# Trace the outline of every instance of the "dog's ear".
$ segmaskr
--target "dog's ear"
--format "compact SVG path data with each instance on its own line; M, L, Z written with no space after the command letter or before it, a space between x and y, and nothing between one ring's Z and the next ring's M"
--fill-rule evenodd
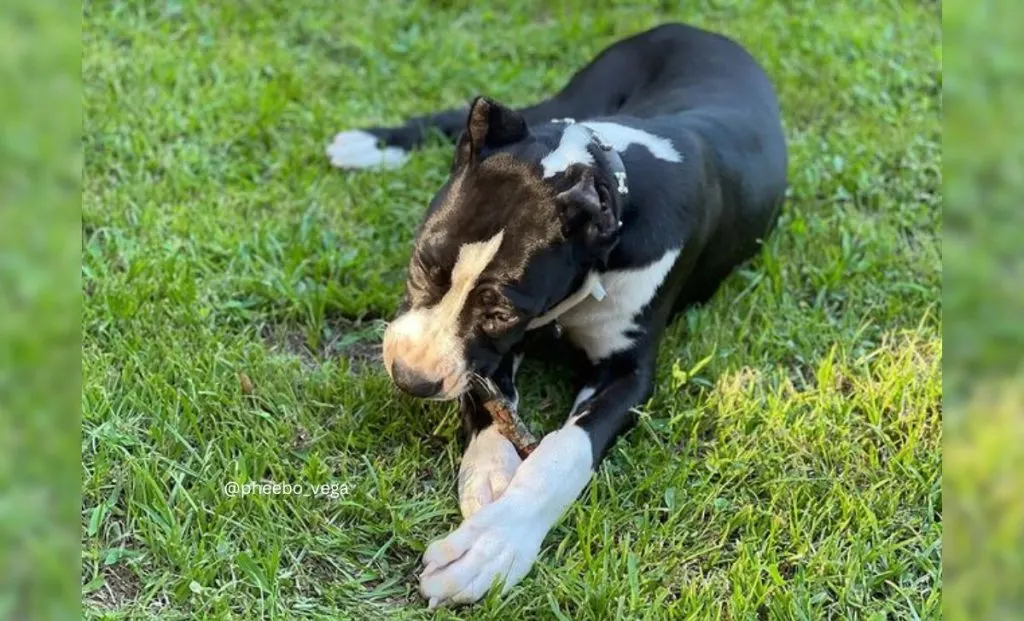
M604 262L618 240L619 222L612 208L612 201L605 188L597 186L592 169L576 163L566 171L567 182L572 184L569 188L558 193L555 198L561 218L563 235L568 239L582 238L587 246Z
M520 113L488 98L480 96L475 98L470 105L466 128L459 141L456 151L456 166L474 163L479 159L484 150L498 148L524 139L528 134L527 122Z

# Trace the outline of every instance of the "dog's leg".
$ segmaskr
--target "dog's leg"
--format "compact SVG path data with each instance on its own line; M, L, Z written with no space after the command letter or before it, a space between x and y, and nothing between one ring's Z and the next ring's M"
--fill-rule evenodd
M512 443L498 431L497 425L492 424L491 415L481 405L488 396L471 393L465 396L461 402L463 426L469 441L461 463L458 478L458 490L460 509L464 517L468 519L484 506L501 497L522 461ZM518 404L518 394L515 387L515 375L522 360L521 352L507 355L492 378L502 394L514 404Z
M420 590L433 606L441 602L470 603L482 598L494 581L503 582L503 593L515 585L528 573L538 555L543 539L585 487L595 469L617 436L630 427L636 420L632 410L650 395L652 387L653 352L647 352L642 359L617 360L598 365L594 370L594 381L583 393L564 427L546 436L528 458L519 466L502 496L479 510L446 537L431 544L423 556L425 567L420 579Z
M519 109L528 124L536 124L567 117L580 120L615 113L645 81L644 68L648 66L640 59L645 53L644 38L640 35L613 44L575 74L556 95L533 105ZM465 106L409 119L402 125L389 127L373 127L340 132L326 150L332 165L341 168L394 168L404 163L410 151L425 144L433 133L438 133L453 141L465 129L469 107Z

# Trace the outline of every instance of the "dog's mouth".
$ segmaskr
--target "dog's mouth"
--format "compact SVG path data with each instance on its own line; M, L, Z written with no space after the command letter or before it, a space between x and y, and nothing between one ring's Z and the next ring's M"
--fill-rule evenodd
M426 400L443 402L450 401L457 399L468 392L474 383L474 375L466 372L452 380L450 389L445 389L440 393L430 397L426 397ZM447 385L448 381L443 383Z
M495 369L486 365L479 369L463 356L460 347L439 348L435 339L428 339L411 341L398 334L387 331L384 338L383 355L384 367L395 386L411 396L430 401L450 401L458 399L472 390L480 390L485 393L497 390L493 380L488 377ZM441 356L435 355L442 352L446 355Z
M474 374L462 368L450 372L440 373L433 373L422 370L422 368L410 366L401 359L385 359L385 367L393 383L400 389L411 396L432 401L448 401L456 399L466 393L474 383Z

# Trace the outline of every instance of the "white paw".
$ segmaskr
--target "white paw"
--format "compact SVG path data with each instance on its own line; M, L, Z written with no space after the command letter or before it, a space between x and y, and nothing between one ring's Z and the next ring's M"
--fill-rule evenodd
M420 590L432 608L441 603L471 603L481 598L496 581L503 584L502 593L506 592L526 576L536 559L543 539L567 508L579 495L591 476L593 465L592 449L588 434L581 428L570 425L546 436L526 460L519 464L510 482L500 497L481 507L463 522L454 532L430 545L422 558L426 567L420 577Z
M460 507L463 517L468 519L483 507L500 498L512 479L522 461L512 443L498 432L495 426L491 425L476 435L471 441L462 459L458 477L458 492Z
M353 168L357 169L374 168L395 168L404 163L408 156L407 152L403 149L391 146L381 148L378 144L378 139L368 132L356 130L342 132L336 135L332 143L326 147L326 153L332 165L339 168Z
M423 556L425 567L420 577L420 592L428 601L431 609L442 603L463 604L473 603L483 597L495 582L502 583L502 593L506 592L525 577L536 559L547 528L534 528L529 515L520 515L515 506L507 507L499 500L481 509L449 535L432 543Z

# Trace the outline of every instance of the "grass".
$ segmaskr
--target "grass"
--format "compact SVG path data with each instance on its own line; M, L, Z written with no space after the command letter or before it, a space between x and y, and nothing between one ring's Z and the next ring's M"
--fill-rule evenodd
M1024 120L1019 105L1024 87L1024 60L1016 25L1024 15L1020 3L1000 0L979 14L974 4L960 1L944 3L944 44L947 58L944 94L944 195L944 279L945 337L949 345L944 358L944 567L944 617L948 619L1017 619L1024 608L1024 592L1020 589L1024 567L1024 325L1024 290L1015 285L1024 271L1024 253L1019 242L1024 216L1019 206L1024 187L1024 150L1020 141L1007 139L1024 131Z
M0 569L0 619L63 618L79 614L79 528L81 470L79 466L81 382L80 210L82 157L81 72L81 24L78 15L67 16L60 2L11 0L0 5L0 123Z
M414 579L424 546L459 523L454 479L460 455L456 408L398 396L374 360L382 323L396 307L413 226L445 175L450 149L439 144L418 153L399 171L345 174L328 168L321 151L333 131L400 119L483 92L511 104L525 104L558 87L571 72L612 41L669 19L685 20L732 35L756 54L778 85L791 147L791 195L784 218L760 259L734 276L712 303L678 321L660 353L659 388L636 430L618 445L582 497L545 541L541 558L529 576L504 599L492 594L475 608L436 612L438 618L939 618L941 593L940 376L940 24L938 3L842 2L823 12L811 2L709 2L687 9L579 2L561 12L531 0L491 9L465 2L272 2L255 3L87 2L84 27L85 165L83 204L83 597L88 618L428 618ZM572 399L556 370L526 363L521 381L524 408L539 431L561 422ZM249 481L350 486L343 498L280 495L226 496L224 483Z

